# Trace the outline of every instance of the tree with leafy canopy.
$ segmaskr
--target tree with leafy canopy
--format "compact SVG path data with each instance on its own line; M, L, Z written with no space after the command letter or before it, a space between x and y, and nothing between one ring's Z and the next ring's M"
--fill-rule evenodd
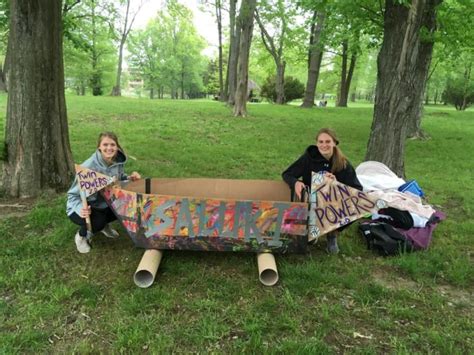
M445 101L452 104L459 110L464 110L468 107L472 101L473 89L473 81L471 72L474 55L474 47L472 39L474 36L474 29L472 25L474 18L474 8L471 1L463 0L445 0L439 8L439 30L436 36L436 59L431 71L434 72L434 83L430 83L439 91L438 87L440 80L439 75L444 76L444 83L445 87L442 90Z
M130 54L129 59L133 66L140 70L148 88L152 90L158 87L161 93L166 87L172 98L178 98L195 97L203 92L202 74L205 70L206 62L201 54L206 42L198 34L193 24L191 11L187 8L174 1L170 1L165 9L158 12L157 16L148 23L146 29L132 34L129 48Z
M223 68L224 68L223 57L223 18L222 13L224 9L224 0L212 0L214 1L206 0L201 0L203 4L211 7L216 20L217 29L218 37L218 80L219 88L217 92L219 93L219 101L227 101L224 85Z
M64 16L65 36L64 56L65 60L65 72L67 84L72 86L75 90L81 94L85 92L86 88L90 88L94 96L98 96L111 89L114 79L114 70L116 58L113 42L113 20L116 14L113 4L108 0L83 0Z
M443 99L446 103L453 104L457 110L463 111L470 107L474 100L474 80L472 80L472 58L464 62L466 66L462 66L455 71L450 73L448 77L445 89L443 93Z
M10 0L10 21L8 45L9 65L9 92L7 105L5 147L5 159L3 167L3 188L7 196L18 197L36 196L48 189L63 190L69 186L73 172L73 161L70 148L64 91L64 76L62 46L62 0L51 0L47 2L32 0Z
M276 72L275 76L276 84L275 86L276 96L275 104L284 104L286 101L284 95L285 95L284 84L286 61L284 54L284 49L293 39L291 37L292 23L296 14L296 7L289 2L284 0L266 0L260 1L258 9L255 12L255 18L260 30L262 42L274 61Z
M155 97L156 92L159 98L163 98L165 82L164 81L166 68L164 63L164 59L167 54L165 47L166 40L165 39L166 34L164 32L158 17L149 22L144 30L138 30L131 34L128 45L129 56L128 61L131 69L137 77L143 79L145 88L149 90L151 100Z
M121 96L121 83L122 73L123 51L129 34L131 30L135 20L143 5L145 1L141 0L138 4L138 7L135 9L131 9L132 0L120 0L119 3L120 7L117 11L119 15L118 17L119 21L118 26L120 28L120 32L118 37L119 43L118 58L117 65L116 78L116 82L112 90L111 96Z

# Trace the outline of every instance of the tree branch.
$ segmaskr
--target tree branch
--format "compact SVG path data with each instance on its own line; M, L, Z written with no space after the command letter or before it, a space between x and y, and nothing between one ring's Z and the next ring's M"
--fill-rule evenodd
M64 2L63 11L63 15L71 10L73 7L81 2L81 0L75 0L72 4L68 5L66 0L65 4Z

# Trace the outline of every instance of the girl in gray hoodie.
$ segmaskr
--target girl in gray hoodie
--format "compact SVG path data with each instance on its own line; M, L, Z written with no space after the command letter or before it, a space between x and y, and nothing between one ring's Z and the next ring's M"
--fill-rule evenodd
M67 202L66 211L68 216L72 222L80 226L79 230L75 236L75 241L77 249L80 253L88 253L90 250L90 244L91 236L97 232L101 232L109 238L117 238L119 233L110 227L109 223L115 220L116 217L99 192L87 197L88 207L84 208L82 202L76 176L72 185L67 194ZM127 160L126 156L118 141L118 137L113 132L104 132L99 135L97 149L81 166L111 177L115 177L119 180L130 180L134 181L140 179L140 174L134 172L128 176L124 173L124 165ZM91 220L92 232L87 230L86 219L89 216Z

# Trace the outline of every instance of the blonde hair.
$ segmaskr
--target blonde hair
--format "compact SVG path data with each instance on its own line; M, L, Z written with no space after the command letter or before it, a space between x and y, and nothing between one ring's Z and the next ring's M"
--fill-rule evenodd
M320 135L325 133L330 136L336 145L333 149L333 153L331 158L332 164L331 173L335 173L340 171L347 167L347 158L337 146L339 143L336 133L333 129L327 128L321 128L316 135L316 142Z

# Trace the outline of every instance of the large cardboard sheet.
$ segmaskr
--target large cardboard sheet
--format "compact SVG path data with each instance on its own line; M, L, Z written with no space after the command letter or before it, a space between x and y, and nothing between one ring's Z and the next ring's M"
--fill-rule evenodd
M289 201L290 193L287 185L282 182L257 180L203 179L152 179L148 185L149 189L148 194L145 181L131 183L127 185L110 187L104 190L104 196L138 247L152 249L270 252L292 252L305 253L307 246L307 227L308 205L304 203L294 203Z

